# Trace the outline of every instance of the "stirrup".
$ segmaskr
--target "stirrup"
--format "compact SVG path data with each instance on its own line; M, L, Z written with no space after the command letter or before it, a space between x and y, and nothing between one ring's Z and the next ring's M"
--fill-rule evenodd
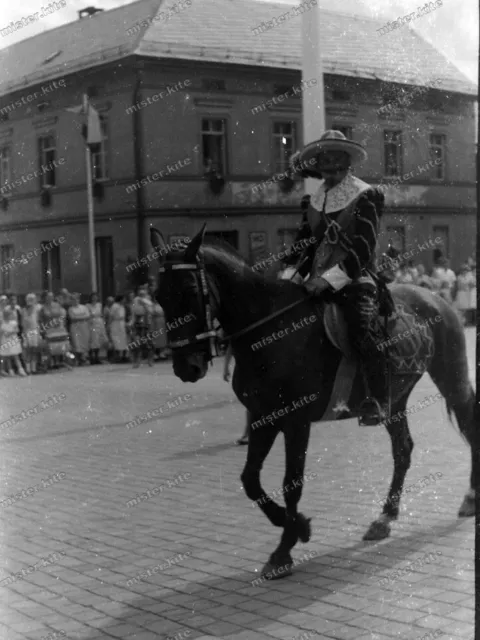
M387 412L378 401L376 398L370 396L364 399L359 407L359 426L375 426L381 424L387 420Z

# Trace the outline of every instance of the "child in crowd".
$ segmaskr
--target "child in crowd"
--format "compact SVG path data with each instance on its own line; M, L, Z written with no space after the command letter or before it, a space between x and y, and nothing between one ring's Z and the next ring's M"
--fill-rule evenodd
M17 313L14 308L8 307L4 310L3 319L0 325L0 353L5 363L6 372L10 376L15 376L14 368L20 376L27 376L23 368L19 357L22 351L19 335L19 324L17 318Z

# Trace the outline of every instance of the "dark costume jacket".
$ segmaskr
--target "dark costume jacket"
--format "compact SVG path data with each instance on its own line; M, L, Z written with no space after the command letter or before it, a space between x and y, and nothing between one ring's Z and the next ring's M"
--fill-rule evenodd
M316 194L311 199L307 209L305 199L302 203L304 210L302 223L297 235L296 244L304 246L300 241L315 237L318 244L309 246L306 260L299 269L299 274L304 277L311 272L311 278L320 276L327 280L333 289L338 291L351 282L367 275L367 268L370 272L377 273L375 254L379 229L379 222L384 210L384 196L381 191L371 186L349 173L341 183L326 191L323 180ZM348 241L344 242L340 233L339 243L345 254L341 261L326 270L322 270L320 265L316 266L316 255L325 246L327 225L321 211L324 210L326 221L336 220L349 205L351 205L347 218L343 220L341 225L345 232ZM294 250L286 262L292 265L297 263L302 252Z

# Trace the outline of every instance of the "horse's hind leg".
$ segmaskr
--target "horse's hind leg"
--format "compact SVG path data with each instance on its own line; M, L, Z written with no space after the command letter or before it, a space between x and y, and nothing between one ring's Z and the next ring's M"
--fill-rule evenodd
M290 552L299 539L303 542L308 542L311 534L310 521L297 511L302 492L306 457L310 431L310 422L301 423L295 420L295 424L291 422L284 428L286 464L286 470L283 482L283 490L286 507L286 513L284 529L280 542L277 548L272 554L262 573L272 579L290 576L293 562Z
M386 427L391 438L394 463L394 472L387 499L384 504L382 514L378 519L373 522L364 536L363 540L382 540L390 535L390 521L398 519L400 500L406 475L411 463L411 455L414 445L409 430L407 418L404 414L408 398L405 396L392 407L392 416L398 419L394 422L387 423Z
M469 379L464 335L457 345L451 345L457 348L448 362L448 367L444 366L440 359L434 359L428 373L446 400L448 413L450 419L452 411L456 417L460 432L470 446L472 463L470 479L470 489L464 497L458 513L458 517L469 517L475 515L475 496L473 470L474 466L474 417L475 395Z

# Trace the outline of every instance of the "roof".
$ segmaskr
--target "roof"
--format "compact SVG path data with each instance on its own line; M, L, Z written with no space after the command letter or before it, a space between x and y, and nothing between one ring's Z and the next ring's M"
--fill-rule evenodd
M23 88L32 84L66 76L70 73L123 58L132 54L136 49L141 33L132 37L127 34L127 29L140 20L156 15L162 0L142 0L112 10L100 12L89 18L79 19L44 32L0 50L0 95L16 89ZM54 55L58 54L49 62L44 62Z
M2 70L1 95L23 87L133 55L253 66L267 68L301 69L301 15L292 16L290 5L252 0L189 0L182 0L184 8L169 19L150 20L167 6L167 0L142 0L61 26L0 50L0 63ZM376 32L384 25L384 21L321 10L323 18L324 73L422 86L436 78L441 80L443 90L477 96L477 87L439 52L410 27L405 26L381 36ZM252 32L255 27L285 13L291 14L281 24L258 34ZM143 22L144 26L134 35L128 35L126 30Z

